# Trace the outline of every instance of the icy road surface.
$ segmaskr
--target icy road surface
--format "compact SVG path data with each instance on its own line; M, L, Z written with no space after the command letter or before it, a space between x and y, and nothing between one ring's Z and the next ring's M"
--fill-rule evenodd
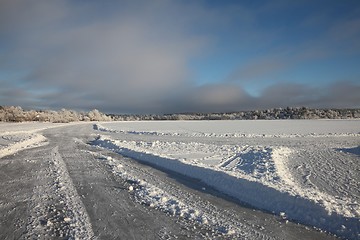
M29 123L23 124L0 124L0 239L300 239L332 239L331 233L351 240L359 238L359 121L214 121L210 122L137 122L54 124Z

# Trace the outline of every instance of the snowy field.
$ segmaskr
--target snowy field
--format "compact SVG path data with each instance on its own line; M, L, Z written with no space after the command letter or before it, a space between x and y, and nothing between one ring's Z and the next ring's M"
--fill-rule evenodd
M131 158L194 178L252 207L279 215L285 220L295 221L333 233L341 237L356 239L360 238L360 127L360 120L300 120L258 121L168 121L103 123L94 125L98 137L94 144L99 147L106 148ZM183 203L163 193L140 179L133 178L134 186L129 190L134 191L138 201L163 210L175 215L192 217L203 224L211 224L211 216L203 215L195 209L187 209ZM122 165L116 165L113 170L121 173Z

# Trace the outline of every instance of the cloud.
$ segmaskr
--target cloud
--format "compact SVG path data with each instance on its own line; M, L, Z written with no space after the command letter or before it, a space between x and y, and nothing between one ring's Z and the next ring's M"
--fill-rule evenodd
M343 21L338 22L331 27L328 32L328 36L330 40L331 39L333 43L339 46L340 50L341 50L348 54L356 54L360 52L360 45L359 41L360 37L360 19L359 17L351 19L347 19Z
M323 90L323 95L322 93L318 101L314 102L313 105L320 106L324 107L331 106L335 108L360 108L360 83L356 84L352 82L348 81L340 81L332 84Z
M248 110L274 108L291 106L292 107L299 107L304 106L318 108L360 108L360 84L347 81L339 81L328 85L324 85L316 87L309 86L305 84L282 82L273 84L263 90L260 95L255 97L250 95L238 85L232 84L216 84L199 87L189 94L184 96L182 101L176 102L182 102L183 106L188 106L183 109L189 109L189 105L192 112L227 112ZM182 106L178 106L177 109L181 109ZM174 110L177 107L172 106Z
M268 3L261 5L257 9L253 9L253 13L256 17L254 21L242 24L247 26L248 31L240 31L239 38L239 46L243 55L238 58L238 62L225 78L225 81L245 83L252 82L258 82L272 80L283 81L287 78L292 79L288 76L289 70L297 69L306 65L315 64L319 66L330 62L345 61L350 61L353 56L357 57L360 52L360 17L359 19L360 6L356 1L342 2L335 2L325 5L312 1L301 1L294 3L290 3L286 1L272 1ZM258 34L258 38L254 39L250 36ZM244 44L246 40L250 41L250 45ZM327 81L333 81L337 79L330 79ZM307 72L306 68L301 72Z
M177 102L168 108L170 109L177 109L177 112L224 112L235 111L241 109L247 108L251 103L253 99L244 89L237 85L225 83L219 84L208 84L196 87L187 92L183 93L179 97L176 101Z
M291 65L289 61L285 61L286 57L282 56L278 56L278 54L272 55L271 54L266 56L260 57L256 59L239 66L235 69L233 71L226 79L226 81L250 82L258 79L269 80L266 78L264 79L264 76L268 76L270 75L275 76L273 75L282 71Z
M0 105L11 105L28 107L29 106L33 106L36 101L32 93L21 88L17 88L6 82L0 81L1 86L0 91ZM27 106L23 103L28 103L29 105Z
M278 76L304 62L313 63L320 59L335 58L340 54L358 54L359 24L356 15L349 19L334 19L329 26L324 20L317 25L326 26L317 34L311 35L311 38L292 42L287 39L292 33L301 37L303 28L310 28L311 24L304 24L293 31L290 23L288 27L280 16L273 25L267 25L269 16L275 16L294 6L282 1L261 8L261 4L216 4L208 2L186 1L110 1L46 1L3 0L0 4L0 104L15 105L31 108L70 108L78 110L97 108L104 112L125 113L151 113L233 111L288 105L327 106L358 106L359 99L354 91L360 86L350 82L342 82L320 88L293 82L290 76L285 83L283 75L279 81ZM213 83L198 84L191 65L194 59L216 56L218 52L225 61L231 57L239 60L238 65L229 70L227 79ZM258 83L258 90L264 89L259 96L253 96L245 90L248 83ZM7 72L16 73L9 78ZM276 27L278 22L282 22L281 27ZM237 63L229 60L231 66ZM203 64L201 69L208 69ZM308 21L321 21L314 19Z
M187 66L189 59L197 54L206 43L206 39L186 32L186 21L182 15L186 11L188 17L196 19L198 13L189 11L186 7L161 1L150 4L146 1L140 1L140 6L136 3L126 2L127 12L110 12L109 16L97 15L96 9L97 5L85 5L85 10L69 1L40 1L30 4L25 4L21 1L14 2L8 1L2 4L2 19L1 32L8 34L7 41L14 40L11 44L12 48L7 48L1 58L1 68L25 71L19 81L31 88L43 91L43 99L49 102L56 102L65 106L88 107L82 100L86 96L96 97L96 102L89 98L89 103L97 102L96 106L110 102L118 102L121 107L123 102L136 109L145 106L156 109L157 102L190 84L188 81L190 73ZM57 90L48 92L48 88Z
M292 106L297 106L295 107L304 106L318 108L360 108L360 95L359 97L360 84L347 81L339 81L328 85L316 87L312 87L304 84L290 83L280 83L274 84L265 89L257 99L257 107L270 108Z
M304 106L308 105L311 101L316 101L318 96L317 93L317 89L307 86L303 84L291 83L283 82L281 83L274 84L268 87L263 91L258 99L258 104L267 107L265 108L280 106L278 107L293 106Z
M267 87L261 92L259 96L252 96L239 85L226 83L214 84L209 84L194 88L190 91L170 100L164 108L168 109L167 112L228 112L248 110L274 108L291 106L292 107L299 107L304 106L318 108L360 108L360 98L359 94L360 88L360 84L347 81L339 81L328 85L322 85L317 87L309 86L305 84L282 82L273 84Z

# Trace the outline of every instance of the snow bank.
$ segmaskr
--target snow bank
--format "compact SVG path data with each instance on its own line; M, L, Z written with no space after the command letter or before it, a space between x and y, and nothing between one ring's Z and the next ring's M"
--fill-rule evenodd
M27 148L39 146L45 142L46 138L38 132L46 129L60 127L64 126L68 126L69 124L42 123L38 122L25 122L23 123L0 123L0 158L13 154L19 151ZM70 123L73 124L82 124L80 123Z
M66 226L62 229L64 237L71 239L93 239L94 235L89 217L87 213L84 205L72 181L65 163L60 154L57 147L53 148L51 154L51 160L52 162L51 167L53 176L55 179L53 187L56 195L59 199L59 206L52 207L54 211L63 210L58 212L58 214L52 217L48 216L43 219L45 219L52 224L62 224Z
M106 163L114 174L119 176L127 182L129 192L133 195L136 202L157 210L161 211L171 216L176 216L186 220L186 221L191 222L193 227L202 226L206 226L207 228L212 230L212 236L226 236L235 239L240 238L243 229L221 219L217 216L203 211L195 206L190 205L185 201L161 188L158 187L150 183L144 179L139 179L127 165L122 165L119 161L108 156L103 156L102 154L91 152L87 152L92 154L101 161Z
M0 144L3 146L0 146L0 158L13 154L19 151L30 147L34 147L37 146L46 141L46 139L43 135L34 133L6 133L4 134L0 134Z

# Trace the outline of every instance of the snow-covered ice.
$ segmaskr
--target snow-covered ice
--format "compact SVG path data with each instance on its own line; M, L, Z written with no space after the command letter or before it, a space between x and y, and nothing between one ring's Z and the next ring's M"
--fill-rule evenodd
M36 122L25 122L23 123L19 123L15 124L11 123L0 123L0 158L9 155L13 154L19 151L24 149L33 147L38 146L46 142L46 138L38 132L47 129L57 127L65 126L65 124L42 123ZM76 122L71 124L77 124Z
M211 187L255 208L276 214L285 222L292 221L315 227L348 239L359 239L360 225L360 175L359 161L360 155L360 120L282 120L280 121L172 121L96 123L92 132L89 128L84 134L97 134L97 139L91 142L98 146L154 166L182 174L185 178L200 179L205 189ZM43 164L48 175L38 178L48 180L34 190L33 209L31 222L40 224L50 229L61 229L66 235L77 236L93 235L89 218L71 179L58 147L50 142L51 136L45 134L49 128L73 125L67 124L27 123L21 124L0 123L0 157L6 159L22 150L39 146L47 149L38 152L46 161L23 159L30 164ZM104 156L103 161L110 166L114 174L119 176L127 182L125 190L131 194L136 202L188 221L196 227L200 225L223 236L234 238L242 235L247 226L239 222L223 221L220 211L207 211L195 204L194 200L187 201L186 192L179 192L165 183L158 185L154 179L139 176L140 171L128 166L126 160L120 161ZM52 213L45 219L44 215L47 210L53 210L56 206L67 209L67 214L59 218ZM47 191L51 195L58 195L54 204L44 208L42 195ZM30 224L28 231L33 234L38 232L37 224ZM247 229L247 233L262 235L251 229ZM60 137L62 133L56 133L55 137ZM75 144L80 140L73 138Z
M359 237L360 229L359 219L360 215L360 183L359 154L360 120L282 120L280 121L226 121L122 122L96 124L93 129L99 130L99 137L95 142L98 146L107 148L126 156L198 179L222 192L254 207L277 214L281 217L325 230L343 237L355 239ZM156 193L162 192L142 182L137 182L137 190L147 204L169 204L169 195L160 198ZM181 206L172 204L174 214L181 214ZM170 203L177 203L175 198Z
M28 150L31 148L48 146L48 140L41 131L52 128L67 126L63 124L38 123L0 123L0 157L2 161L1 167L13 164L17 166L16 173L21 174L21 167L26 161L26 164L41 166L47 166L47 168L33 168L34 174L41 173L34 178L40 182L31 190L32 196L23 201L29 204L29 210L24 215L29 214L28 224L26 226L26 232L23 238L30 239L48 239L51 235L61 237L68 239L90 239L94 235L85 210L70 177L65 164L58 151L58 147L53 148L50 154L44 157L40 151L35 158L28 157L21 162L16 163L11 160L4 160L1 158L11 155L17 154L23 150ZM9 198L8 193L1 196L0 203L0 207L5 204L4 200ZM11 182L11 176L6 175L5 179ZM55 200L50 205L49 199ZM6 204L14 204L12 202L7 202ZM21 175L16 177L22 179ZM6 221L5 217L2 221Z

